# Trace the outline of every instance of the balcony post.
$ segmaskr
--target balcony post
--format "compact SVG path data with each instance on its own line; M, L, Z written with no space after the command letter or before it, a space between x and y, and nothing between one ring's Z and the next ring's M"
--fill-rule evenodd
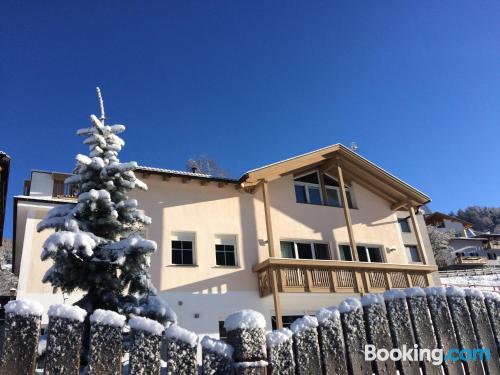
M417 243L418 250L419 250L423 265L424 264L428 264L428 262L422 237L420 231L413 205L409 201L407 205L415 235Z
M341 164L337 164L337 171L339 186L341 194L341 198L344 215L350 243L352 255L354 260L359 261L357 252L356 243L354 237L351 218L350 214L345 186L342 169L340 165Z
M276 325L277 329L283 328L282 315L280 299L278 286L277 281L277 274L278 270L273 267L273 268L270 269L271 273L271 277L273 300L274 305L275 309Z
M268 180L262 180L264 206L266 227L269 256L272 258L276 256L274 246L274 241L273 236L271 215L270 208L270 202L268 184ZM278 286L277 281L277 269L271 267L271 282L273 298L274 308L275 306L276 325L278 329L283 328L281 306Z
M267 236L269 256L274 257L276 256L274 248L274 244L272 227L272 223L270 209L270 202L268 186L268 180L263 180L262 182L265 217Z

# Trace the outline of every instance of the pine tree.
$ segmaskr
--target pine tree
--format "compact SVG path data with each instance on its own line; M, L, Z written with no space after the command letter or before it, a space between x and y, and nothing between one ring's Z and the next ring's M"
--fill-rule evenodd
M41 257L43 261L53 259L53 264L43 277L43 282L51 284L56 289L68 294L79 289L87 294L75 304L87 310L89 317L95 309L108 309L130 316L144 316L158 321L163 324L175 320L175 315L157 295L149 273L149 259L157 246L155 242L143 238L140 233L144 226L151 224L151 219L139 210L137 200L128 198L127 193L134 188L146 190L147 186L135 177L134 170L137 166L136 162L121 163L117 155L124 145L124 141L117 135L126 129L123 125L105 125L104 108L99 88L97 89L101 110L101 117L91 116L91 127L78 130L76 134L86 137L83 143L89 146L90 152L89 156L77 154L75 174L66 179L65 183L76 185L78 195L77 204L66 204L56 207L49 211L45 219L38 224L37 231L52 228L56 231L48 237L43 246Z

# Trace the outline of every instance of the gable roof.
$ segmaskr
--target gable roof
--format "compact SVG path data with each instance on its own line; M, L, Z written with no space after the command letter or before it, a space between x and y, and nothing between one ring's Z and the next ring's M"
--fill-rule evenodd
M473 224L470 223L457 217L449 215L439 212L435 212L430 214L426 214L424 217L425 219L426 225L433 225L444 220L447 220L462 223L465 228L472 228Z
M291 173L296 173L307 169L320 168L332 169L338 162L342 167L343 172L347 180L353 180L371 190L375 193L384 197L395 205L409 200L416 205L422 205L430 202L430 198L425 194L363 157L341 144L336 144L321 149L290 158L255 169L248 171L242 178L245 186L250 186L258 184L262 180L266 180L270 181Z

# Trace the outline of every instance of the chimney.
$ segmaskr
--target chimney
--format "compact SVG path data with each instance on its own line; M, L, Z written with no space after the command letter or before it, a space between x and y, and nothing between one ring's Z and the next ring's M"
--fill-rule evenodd
M197 167L196 166L192 166L191 168L191 172L193 173L197 173Z

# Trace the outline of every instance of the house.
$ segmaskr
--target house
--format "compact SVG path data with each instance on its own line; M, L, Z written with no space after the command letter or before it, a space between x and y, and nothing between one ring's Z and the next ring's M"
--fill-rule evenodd
M500 265L500 234L492 234L478 233L472 229L473 225L456 217L439 212L435 212L424 216L427 225L431 225L444 232L450 232L453 236L449 243L456 265L463 266L472 266L470 267L489 265Z
M202 174L139 166L135 173L148 184L148 191L134 191L130 194L153 220L143 235L157 242L158 250L151 258L151 270L153 281L159 293L177 313L181 325L198 333L225 336L221 323L229 313L245 308L251 308L264 313L269 327L287 325L297 316L314 312L321 307L337 304L347 297L394 288L440 284L423 216L418 208L431 200L426 195L342 145L338 144L249 171L239 179L221 178ZM23 195L14 197L15 217L14 269L19 278L18 296L39 300L44 306L79 299L74 295L52 294L50 285L43 285L40 280L50 264L40 261L40 252L48 231L37 233L36 225L53 206L74 200L74 189L64 185L65 174L34 170Z
M3 240L3 235L4 221L6 209L7 199L7 192L9 175L10 167L10 157L4 152L0 150L0 246Z

